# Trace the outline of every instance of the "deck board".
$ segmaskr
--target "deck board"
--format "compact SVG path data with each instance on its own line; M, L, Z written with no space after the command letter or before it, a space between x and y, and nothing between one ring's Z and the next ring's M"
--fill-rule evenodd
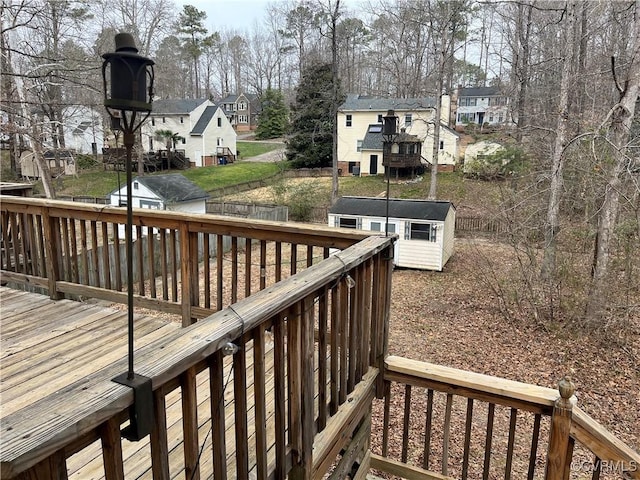
M30 434L47 427L48 422L58 422L59 415L71 415L74 409L82 408L88 398L108 396L106 388L120 388L105 381L127 357L127 316L125 311L67 300L54 301L43 295L20 292L0 286L2 349L0 356L0 411L2 420L10 418L10 425L32 425ZM167 432L170 472L172 478L184 475L184 459L182 437L181 389L177 388L166 395ZM197 375L198 443L203 448L200 465L201 478L210 478L212 474L209 371L205 370ZM105 478L101 447L99 440L66 460L69 478ZM236 475L235 449L233 376L230 357L225 357L224 376L225 381L224 408L226 420L227 470L230 479ZM139 442L122 442L126 478L151 478L149 437ZM169 335L180 329L179 325L154 318L135 315L136 349ZM272 345L268 339L265 360L267 399L266 403L268 444L266 455L270 471L275 461L273 421L275 409L273 392L274 378ZM248 425L249 446L254 445L256 432L253 416L254 377L250 373L247 377ZM20 420L29 410L46 404L48 408L34 427L34 422ZM250 341L246 349L247 370L253 370L253 352ZM249 448L249 469L255 470L256 448ZM71 388L80 382L86 386L81 393ZM9 332L5 338L5 325ZM23 448L29 448L27 440Z

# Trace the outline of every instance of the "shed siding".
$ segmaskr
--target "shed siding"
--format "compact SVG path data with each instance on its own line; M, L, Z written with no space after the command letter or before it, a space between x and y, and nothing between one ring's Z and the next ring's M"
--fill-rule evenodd
M454 253L455 221L455 210L450 209L445 220L442 231L443 232L438 231L438 236L442 233L443 237L443 251L442 266L444 266Z
M416 268L442 271L441 259L442 257L441 252L442 248L440 238L437 242L432 242L424 240L401 240L398 241L398 254L395 260L395 264L400 267ZM440 231L437 236L440 237Z

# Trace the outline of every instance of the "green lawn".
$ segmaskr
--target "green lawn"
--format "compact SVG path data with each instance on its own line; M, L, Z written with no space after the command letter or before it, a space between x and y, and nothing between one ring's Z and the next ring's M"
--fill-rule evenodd
M283 145L277 143L255 142L249 142L237 141L237 149L240 153L239 157L242 161L258 155L283 147Z

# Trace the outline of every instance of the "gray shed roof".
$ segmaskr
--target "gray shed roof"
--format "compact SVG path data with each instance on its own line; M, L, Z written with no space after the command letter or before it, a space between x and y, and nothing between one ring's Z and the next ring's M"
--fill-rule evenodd
M188 114L198 107L198 106L207 101L207 99L163 99L159 100L155 100L152 104L152 115L171 114Z
M196 185L181 174L164 174L162 175L153 175L141 177L136 177L132 182L137 182L143 185L153 192L162 200L166 203L172 204L208 198L209 194Z
M204 111L196 123L194 127L190 133L192 135L202 135L207 126L213 117L218 107L216 106L207 106Z
M389 199L389 216L393 218L405 218L421 220L427 220L444 221L450 209L455 207L451 202L447 201L413 200L401 199ZM337 201L329 210L330 214L377 217L384 217L386 214L386 198L358 197L341 197Z
M431 109L435 108L436 103L435 98L428 97L422 98L380 98L371 96L354 94L348 94L344 103L339 107L339 111L366 111L370 110L382 112L386 112L389 109L394 109L396 112L401 111L417 111Z
M481 97L498 96L503 95L499 87L473 87L471 88L462 88L459 93L459 97Z

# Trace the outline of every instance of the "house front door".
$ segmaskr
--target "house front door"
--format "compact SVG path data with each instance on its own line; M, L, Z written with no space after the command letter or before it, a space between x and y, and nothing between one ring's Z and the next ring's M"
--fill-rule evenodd
M378 171L378 155L370 155L370 166L369 171L371 175L377 175Z

